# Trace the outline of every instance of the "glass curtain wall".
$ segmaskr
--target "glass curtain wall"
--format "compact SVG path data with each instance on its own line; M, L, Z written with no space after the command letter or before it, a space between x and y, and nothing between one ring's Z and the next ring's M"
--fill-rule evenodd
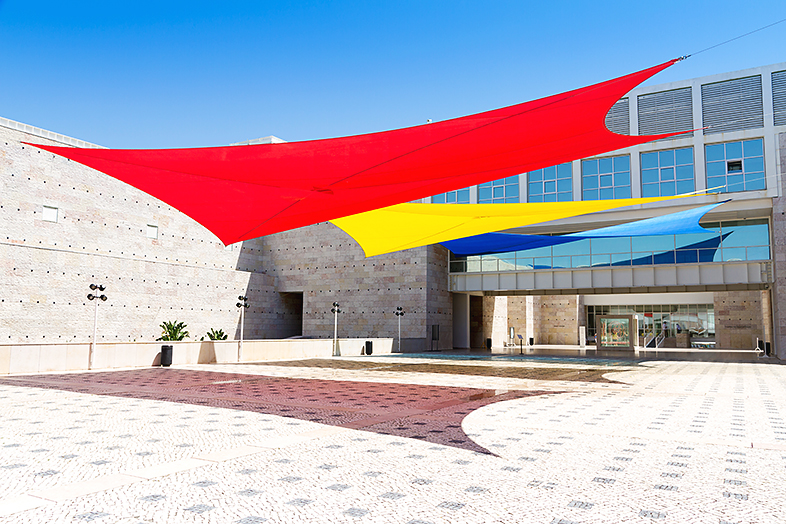
M714 340L715 334L714 304L682 304L678 305L586 305L587 335L591 337L595 337L596 327L596 317L604 315L635 315L638 319L639 333L640 337L656 336L662 332L668 337L675 337L679 334L686 333L690 336L690 340L702 345L708 345L704 341Z
M478 203L484 204L487 203L519 203L519 175L509 177L478 185Z
M446 193L439 194L432 196L432 203L449 203L470 204L470 188L465 188L459 190L446 192Z
M702 224L708 233L695 234L586 239L554 246L507 253L461 257L451 255L450 272L488 272L616 266L626 266L770 260L769 222L766 218L750 220Z

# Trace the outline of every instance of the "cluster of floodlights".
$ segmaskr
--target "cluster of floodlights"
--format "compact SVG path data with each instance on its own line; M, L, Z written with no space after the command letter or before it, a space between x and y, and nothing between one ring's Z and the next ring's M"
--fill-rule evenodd
M108 297L104 294L98 295L94 295L93 293L89 293L86 297L90 300L97 300L106 301ZM93 291L97 291L102 292L106 289L104 285L90 284L89 288Z

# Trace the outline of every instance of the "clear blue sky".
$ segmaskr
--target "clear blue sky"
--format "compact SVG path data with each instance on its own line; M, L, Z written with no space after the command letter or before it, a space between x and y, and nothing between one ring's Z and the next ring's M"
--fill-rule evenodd
M786 17L785 0L620 2L451 1L405 0L357 2L218 1L75 1L0 0L0 116L111 147L144 148L222 145L272 134L291 141L371 132L455 117L537 98L615 77L702 49ZM658 75L651 83L660 83L786 61L786 22L691 58Z

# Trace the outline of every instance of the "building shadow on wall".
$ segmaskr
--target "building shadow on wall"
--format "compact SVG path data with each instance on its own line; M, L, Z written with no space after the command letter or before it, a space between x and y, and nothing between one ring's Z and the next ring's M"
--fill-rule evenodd
M247 286L237 295L246 297L249 307L245 309L244 332L244 339L282 339L303 335L303 292L279 291L278 278L272 274L264 267L262 253L263 245L259 238L236 244L234 248L239 250L236 269L248 275ZM235 334L236 339L240 339L240 314L238 318Z

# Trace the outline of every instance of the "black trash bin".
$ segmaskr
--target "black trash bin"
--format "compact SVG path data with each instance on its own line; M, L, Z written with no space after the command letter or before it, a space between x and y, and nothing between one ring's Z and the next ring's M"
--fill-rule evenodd
M169 367L172 363L173 353L173 345L161 345L161 366L165 367Z
M487 338L485 344L487 350L491 350L492 348L492 340L491 338Z
M365 344L365 354L367 355L371 355L373 351L373 341L366 341Z

